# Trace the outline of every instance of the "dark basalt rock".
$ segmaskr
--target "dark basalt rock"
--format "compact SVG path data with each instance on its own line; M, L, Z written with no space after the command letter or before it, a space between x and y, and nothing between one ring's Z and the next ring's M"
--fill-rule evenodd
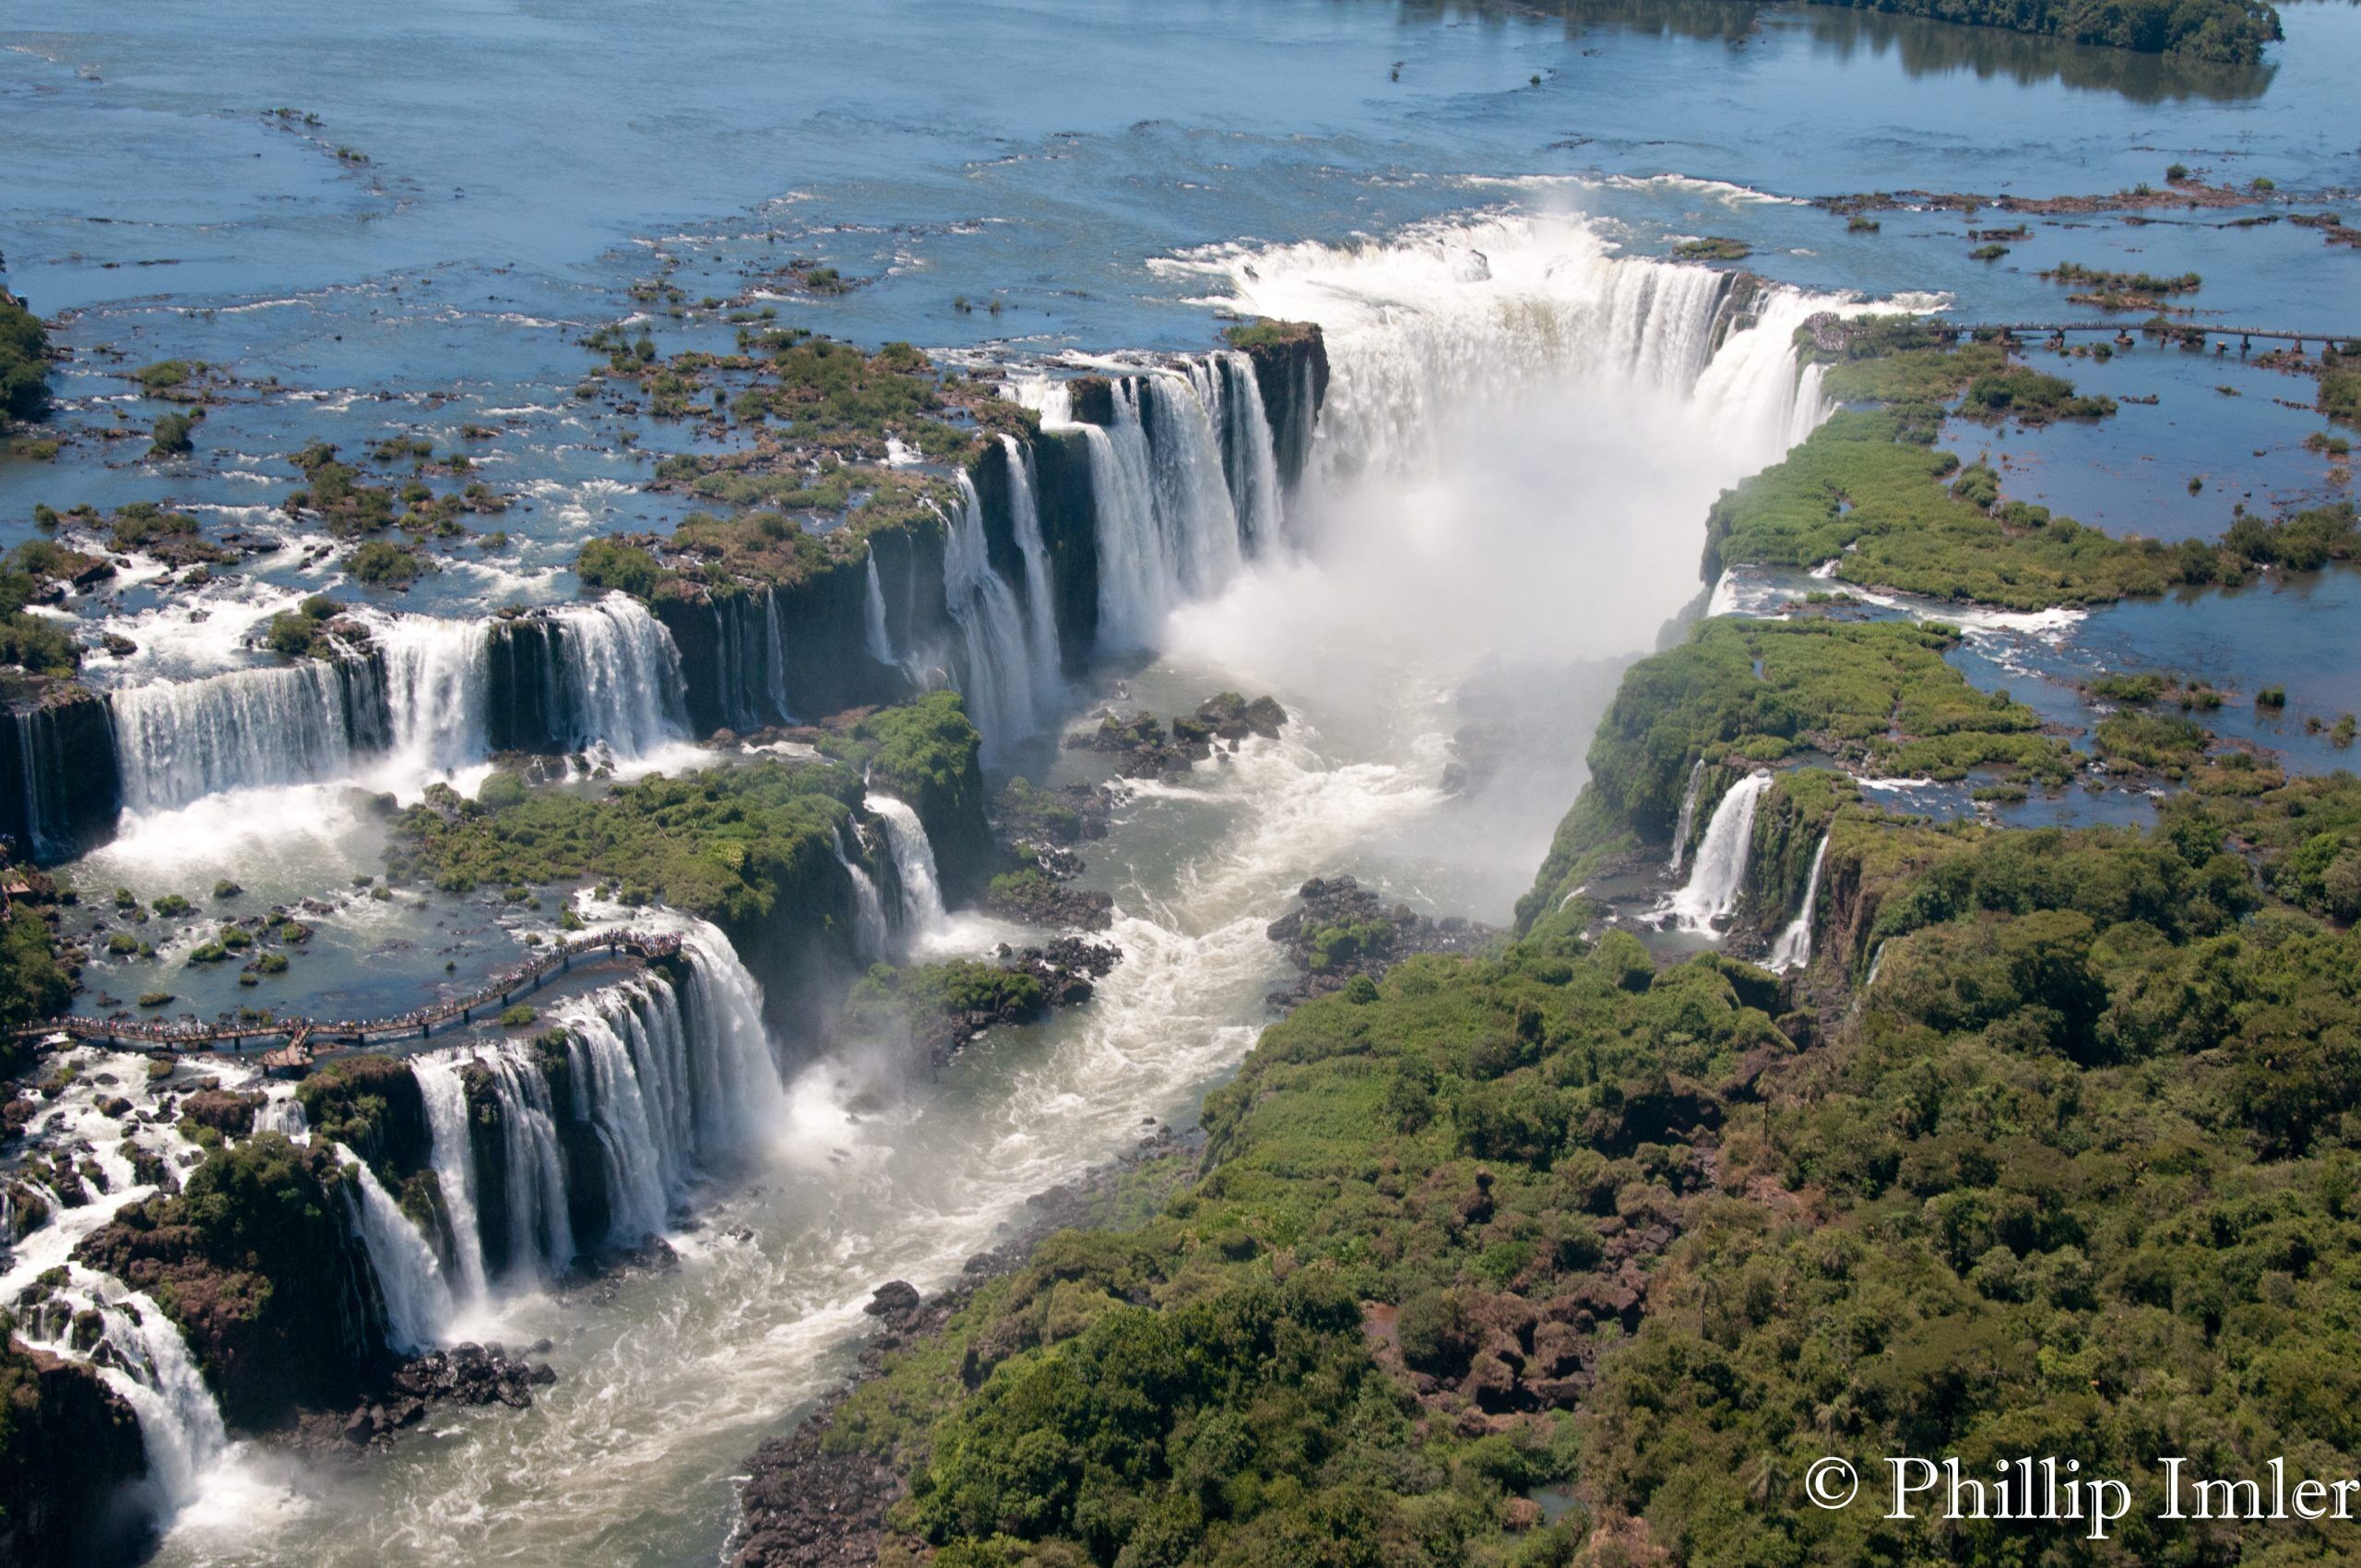
M30 1568L78 1568L82 1564L135 1561L148 1526L124 1493L149 1472L136 1416L91 1368L24 1345L11 1336L0 1348L0 1562Z
M1104 891L1071 888L1054 879L1044 871L996 879L982 902L986 910L1008 919L1041 927L1104 931L1111 925L1113 899Z
M1233 750L1248 736L1275 737L1287 720L1284 708L1269 695L1249 700L1235 693L1221 693L1201 704L1193 716L1174 719L1169 732L1154 714L1142 712L1124 719L1109 713L1097 729L1068 735L1064 743L1068 749L1087 750L1115 756L1118 776L1135 778L1179 778L1219 749Z
M550 1348L544 1340L525 1356L511 1355L503 1346L469 1343L425 1352L397 1363L349 1410L306 1413L289 1434L291 1446L315 1455L386 1450L401 1431L419 1425L435 1406L481 1407L495 1404L520 1410L532 1407L535 1389L555 1383L557 1374L549 1365L528 1360L529 1354Z
M1351 875L1306 881L1299 890L1299 907L1266 928L1269 938L1285 945L1302 978L1270 996L1273 1006L1284 1009L1310 998L1341 991L1357 977L1378 978L1402 959L1419 953L1472 953L1481 950L1500 934L1493 929L1452 916L1437 921L1397 903L1389 909L1376 893L1363 888Z
M1266 417L1272 430L1275 459L1283 484L1291 490L1299 483L1310 454L1317 419L1330 382L1330 365L1321 327L1315 323L1270 322L1232 334L1232 340L1251 360Z
M386 1356L384 1306L365 1251L345 1219L347 1177L326 1142L299 1146L275 1134L265 1134L213 1154L189 1177L183 1194L128 1206L77 1247L76 1258L166 1302L231 1426L263 1431L288 1420L297 1409L349 1407Z
M14 702L0 719L0 832L15 843L19 858L52 862L76 857L112 839L121 802L121 783L110 712L104 699L77 684L46 682L31 699Z

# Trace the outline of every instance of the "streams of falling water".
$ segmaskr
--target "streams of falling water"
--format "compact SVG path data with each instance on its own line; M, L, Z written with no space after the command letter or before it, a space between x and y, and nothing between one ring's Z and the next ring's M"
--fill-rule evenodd
M678 1273L623 1276L583 1295L531 1287L499 1300L498 1335L512 1343L550 1336L560 1378L528 1413L438 1412L433 1431L348 1479L302 1476L235 1525L188 1520L164 1544L163 1563L398 1565L494 1561L539 1565L710 1563L734 1516L732 1477L747 1453L842 1373L872 1289L897 1277L929 1289L945 1281L1038 1192L1133 1145L1147 1115L1180 1120L1250 1047L1282 966L1264 930L1304 877L1354 866L1373 843L1438 819L1452 716L1434 676L1389 682L1371 698L1365 669L1352 702L1317 683L1267 682L1296 716L1284 735L1203 765L1185 780L1129 786L1111 837L1093 847L1091 882L1115 894L1113 937L1126 955L1089 1004L1036 1028L991 1032L930 1083L913 1083L909 1063L882 1050L806 1066L790 1080L752 1173L696 1196L696 1225L677 1234ZM1577 371L1601 363L1677 402L1691 377L1707 414L1747 438L1717 459L1735 475L1750 454L1776 452L1797 414L1782 327L1708 363L1697 318L1712 315L1712 291L1686 275L1623 279L1577 245L1581 284L1563 311L1527 312ZM1449 314L1382 319L1338 309L1339 404L1375 439L1374 404L1399 389L1363 382L1423 362L1451 371ZM1211 602L1180 611L1195 624L1131 681L1131 703L1171 713L1226 685L1267 684L1223 647L1239 606ZM946 576L968 590L970 663L994 668L1003 707L1026 707L1032 650L1017 607L996 601L979 548ZM1160 522L1231 510L1222 472L1135 473L1137 454L1096 442L1101 483L1133 480ZM1249 607L1262 566L1181 529L1167 581ZM1362 260L1296 254L1264 270L1301 286L1307 315L1328 308L1318 269L1350 270ZM913 842L896 843L908 925L938 920ZM1487 341L1515 317L1495 309L1498 279L1482 283ZM660 1172L647 1185L647 1214L672 1206ZM1418 389L1419 404L1453 395L1452 373ZM1357 636L1401 644L1393 628L1362 617ZM1413 452L1442 437L1414 423L1401 433ZM894 803L872 801L892 834Z

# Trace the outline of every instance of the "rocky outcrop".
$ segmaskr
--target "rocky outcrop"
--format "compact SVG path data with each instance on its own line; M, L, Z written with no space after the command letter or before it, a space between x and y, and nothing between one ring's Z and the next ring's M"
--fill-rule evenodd
M78 685L53 682L30 698L12 703L0 724L0 831L17 845L21 858L49 862L72 858L111 839L121 803L121 786L111 719L104 699Z
M1470 953L1481 950L1501 934L1492 929L1453 916L1436 921L1398 903L1391 906L1351 876L1310 879L1299 888L1299 907L1267 927L1267 936L1283 945L1301 973L1299 980L1271 995L1272 1005L1282 1008L1343 989L1359 976L1373 980L1404 958L1421 953Z
M1230 330L1229 343L1245 353L1252 362L1266 417L1272 428L1275 458L1283 483L1291 489L1299 483L1308 461L1318 415L1330 382L1330 367L1321 327L1317 324L1264 320Z
M91 1368L24 1345L10 1336L0 1348L0 1562L30 1568L78 1568L82 1563L132 1562L147 1531L144 1516L125 1492L149 1469L136 1415Z
M1097 728L1068 736L1065 746L1113 755L1119 777L1146 778L1182 777L1218 749L1232 750L1249 736L1276 738L1287 719L1283 707L1267 695L1249 700L1236 693L1224 692L1202 703L1193 716L1174 718L1169 732L1156 715L1142 712L1124 719L1109 713Z
M367 1385L372 1372L388 1361L383 1303L363 1248L347 1221L346 1173L325 1141L301 1146L276 1134L266 1134L214 1153L188 1177L182 1193L128 1206L80 1244L76 1258L153 1297L177 1323L230 1423L249 1430L270 1429L301 1409L349 1406Z
M534 1390L557 1381L552 1368L528 1359L551 1348L543 1339L521 1356L510 1354L502 1345L468 1343L425 1352L399 1364L349 1411L307 1413L293 1435L294 1445L315 1455L387 1449L402 1431L417 1426L435 1405L478 1407L498 1403L512 1409L528 1409L534 1402Z

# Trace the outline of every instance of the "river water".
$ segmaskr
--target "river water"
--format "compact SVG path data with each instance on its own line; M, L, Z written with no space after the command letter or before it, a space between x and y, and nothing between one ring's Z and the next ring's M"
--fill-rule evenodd
M767 1149L705 1191L677 1272L510 1301L469 1331L552 1342L561 1379L528 1413L443 1414L379 1463L320 1471L242 1448L205 1476L160 1550L168 1563L710 1562L730 1529L734 1467L843 1371L876 1284L947 1280L1039 1191L1132 1146L1147 1117L1182 1123L1251 1045L1283 968L1263 932L1303 877L1349 870L1429 909L1501 921L1581 782L1580 753L1620 670L1690 601L1710 500L1807 433L1821 408L1784 347L1810 309L1946 303L1971 319L2058 312L2054 260L2203 271L2215 320L2342 327L2360 258L2292 225L2043 223L2020 257L1974 262L1959 214L1890 213L1863 233L1800 198L1880 187L2075 195L2156 180L2176 158L2240 184L2260 173L2360 222L2361 162L2341 110L2361 48L2361 8L2296 3L2274 65L2224 71L1809 6L1575 5L1554 15L1290 0L931 8L494 4L438 0L361 18L263 4L142 15L95 31L86 8L30 0L0 30L0 113L13 150L0 236L10 287L64 320L59 461L0 463L0 538L29 536L31 505L172 500L218 526L287 532L282 551L201 596L202 620L140 583L72 607L139 645L91 679L128 686L252 664L243 633L302 592L350 588L273 512L302 445L495 426L484 475L515 494L508 548L455 564L385 611L456 617L575 596L565 562L592 532L667 522L678 505L643 490L650 451L683 439L572 392L584 330L635 311L630 285L661 272L692 298L762 292L784 321L870 342L904 338L1021 380L1050 354L1204 350L1224 309L1321 320L1337 373L1291 551L1174 610L1142 662L1105 671L1075 702L1175 712L1224 687L1275 694L1293 716L1283 737L1126 795L1085 880L1115 894L1124 958L1086 1009L983 1039L928 1085L886 1049L815 1062L789 1040L789 1113ZM556 911L355 897L350 878L379 869L373 818L330 787L278 782L159 805L67 879L150 897L234 874L260 899L333 896L320 942L274 1004L355 1013L418 980L498 968ZM2303 502L2336 493L2277 377L2146 350L2069 372L2096 389L2157 393L2108 427L2002 438L2028 484L2096 525L2165 534L2218 530L2235 493ZM192 457L151 463L104 432L153 417L119 372L175 355L235 372ZM2189 614L2270 617L2254 590L2112 612L2069 627L2110 662L2198 661L2218 644ZM1711 350L1712 278L1637 260L1708 233L1745 239L1775 291L1760 326ZM1523 741L1501 775L1457 796L1443 789L1453 733L1474 718L1512 725ZM2133 463L2137 420L2177 465L2134 505L2087 476ZM836 267L856 287L822 299L772 287L791 256ZM1095 778L1094 758L1036 745L1022 765L1057 780ZM678 766L697 754L657 736L634 766ZM937 945L973 948L1006 932L966 920ZM657 320L668 349L719 334ZM2191 501L2178 473L2235 475Z

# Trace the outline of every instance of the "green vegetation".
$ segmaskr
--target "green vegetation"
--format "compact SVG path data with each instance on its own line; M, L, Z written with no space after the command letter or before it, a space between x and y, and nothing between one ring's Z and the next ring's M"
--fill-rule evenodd
M343 560L342 565L356 580L370 587L405 588L434 567L412 547L375 539L362 544Z
M2025 611L2104 602L2189 583L2239 583L2259 564L2317 565L2361 550L2350 504L2321 508L2274 523L2242 517L2219 544L2116 539L2035 505L2002 499L1997 471L1931 447L1946 396L1964 392L1962 410L2036 423L2054 417L2099 417L2114 410L2111 399L2080 398L2059 378L2009 366L1997 345L1928 346L1915 337L1923 327L1872 326L1838 350L1813 350L1827 361L1825 390L1851 404L1829 420L1784 460L1723 494L1709 514L1705 575L1740 564L1808 568L1832 559L1842 581Z
M145 392L152 396L177 389L205 369L202 362L175 359L149 363L132 374L134 378Z
M2093 268L2070 262L2065 262L2040 274L2045 279L2062 283L2083 284L2099 293L2157 296L2198 291L2203 280L2195 271L2171 277Z
M33 546L48 543L38 540L20 546L0 562L0 664L14 666L34 674L70 676L78 667L81 652L76 641L55 623L25 611L46 573L30 569L42 564Z
M2102 396L2076 397L2070 381L2022 367L1977 374L1967 386L1962 412L1988 419L2015 418L2022 425L2035 426L2059 418L2095 419L2113 415L2118 410L2114 399Z
M876 964L852 989L846 1002L845 1027L859 1038L888 1038L898 1033L923 1038L932 1031L937 1020L969 1016L993 1021L1020 1021L1038 1015L1047 1006L1047 992L1040 980L1030 972L972 960L955 959L943 963L900 968Z
M387 861L390 880L423 879L452 892L592 880L615 887L628 903L661 902L737 928L767 915L781 888L835 870L835 837L860 790L859 773L840 765L793 766L766 761L671 778L655 776L616 788L601 800L564 791L485 789L489 803L464 800L445 786L431 787L424 801L397 818Z
M1716 955L1660 969L1632 936L1542 929L1495 957L1408 959L1376 983L1299 1007L1207 1100L1201 1179L1134 1223L1051 1237L853 1394L823 1434L825 1452L879 1455L912 1481L892 1521L955 1564L2005 1562L2023 1538L2000 1524L1941 1526L1808 1506L1799 1478L1820 1455L2069 1453L2091 1474L2153 1478L2155 1452L2190 1453L2206 1475L2253 1475L2279 1453L2342 1476L2361 1452L2349 1375L2353 1264L2361 1249L2351 1129L2361 1123L2361 934L2319 923L2361 907L2361 783L2346 776L2248 788L2217 768L2164 806L2154 833L1940 827L1840 806L1827 855L1821 950L1803 991ZM2145 1495L2111 1541L2125 1562L2192 1561ZM2248 1535L2288 1562L2327 1556L2338 1527L2284 1524ZM1636 670L1619 707L1664 696L1666 655ZM1847 993L1878 954L1877 985Z
M2071 775L2070 753L2061 742L2040 734L2040 719L2030 708L1975 690L1942 656L1957 634L1912 622L1846 623L1808 616L1783 622L1718 618L1697 624L1688 642L1632 667L1600 725L1588 753L1589 781L1560 826L1534 887L1517 906L1521 930L1559 909L1570 892L1611 858L1670 839L1691 770L1703 758L1712 775L1708 803L1741 773L1809 747L1875 773L1959 779L1982 767L2013 778L2062 782Z
M647 550L606 538L596 538L584 544L573 567L578 580L587 588L620 591L643 600L652 598L665 573Z
M0 287L0 429L11 421L39 421L49 411L48 372L48 341L44 326L16 295Z
M1676 243L1672 254L1677 259L1688 261L1736 261L1744 259L1752 253L1749 243L1735 238L1709 236Z
M1224 331L1224 339L1228 346L1243 350L1287 347L1320 340L1321 329L1313 323L1260 317L1252 322L1230 326Z
M2361 362L2348 362L2323 369L2316 405L2324 415L2350 423L2361 424Z
M2148 53L2175 54L2218 63L2250 65L2260 61L2265 45L2284 36L2277 13L2266 0L2037 0L2012 5L2003 0L1838 0L1857 7L2056 37L2065 41Z
M517 1004L505 1009L500 1014L498 1021L502 1028L514 1029L531 1027L538 1022L539 1015L537 1009L530 1004Z
M19 906L11 910L0 924L0 1029L59 1016L65 1011L72 992L72 980L57 961L54 936L48 924L30 908Z
M326 596L314 595L303 601L297 611L279 613L271 620L266 636L267 645L275 652L289 659L331 654L336 650L326 633L329 623L341 612L342 606Z

